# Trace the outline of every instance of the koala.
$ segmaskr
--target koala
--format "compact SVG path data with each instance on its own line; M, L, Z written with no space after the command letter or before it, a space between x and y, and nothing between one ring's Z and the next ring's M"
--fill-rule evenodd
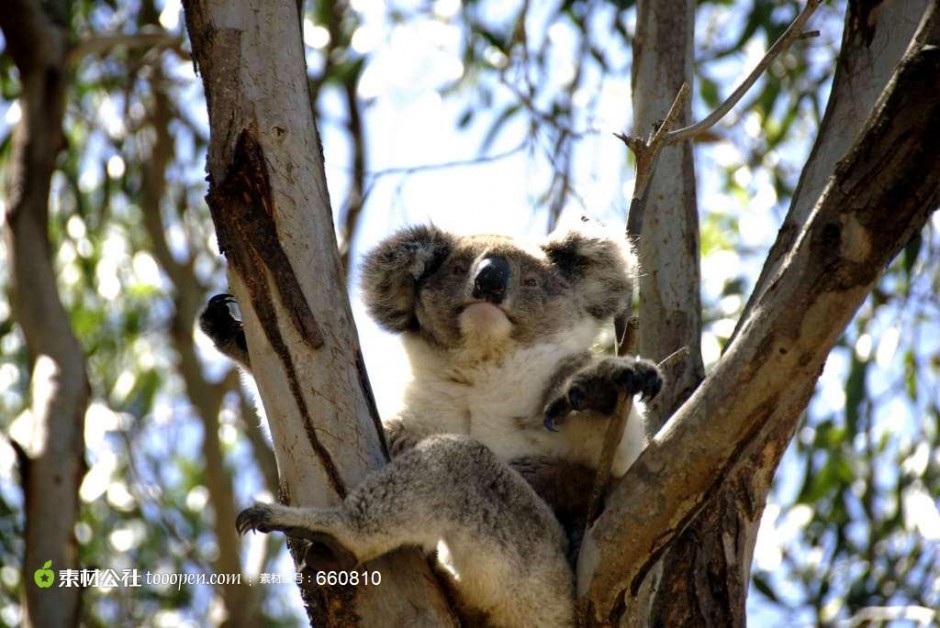
M603 324L629 307L637 265L626 243L614 239L573 231L531 244L503 236L457 236L429 225L398 231L364 258L361 287L369 314L386 330L400 334L411 364L411 379L403 391L401 412L383 421L392 461L369 476L334 508L304 508L257 504L238 515L238 531L281 532L341 546L360 563L408 544L436 553L462 613L494 626L573 626L575 605L573 573L567 557L568 540L557 504L566 469L596 469L606 428L620 392L652 399L662 387L662 377L654 363L635 357L600 357L590 351ZM227 309L229 296L215 296L201 317L200 325L222 351L248 366L243 330ZM613 461L612 474L621 477L645 445L641 402L635 404ZM531 470L554 465L563 470L554 486L528 481L539 476Z

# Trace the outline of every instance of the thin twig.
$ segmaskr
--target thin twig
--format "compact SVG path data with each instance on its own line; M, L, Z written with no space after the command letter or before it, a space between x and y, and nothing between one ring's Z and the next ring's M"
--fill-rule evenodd
M667 134L667 144L670 145L689 140L709 129L713 126L731 110L777 57L787 50L795 40L814 36L818 31L804 33L802 29L805 24L818 7L822 0L808 0L804 9L771 47L753 70L731 95L716 109L704 119L699 122Z
M366 199L369 198L379 179L390 176L409 175L453 168L476 166L493 162L508 158L526 149L528 145L528 141L523 141L520 145L503 152L461 160L410 166L395 167L367 173L366 177L368 183L363 193L363 205Z
M601 455L591 492L585 523L585 532L599 514L610 482L612 464L615 453L622 437L625 426L631 412L633 403L632 397L622 391L618 396L616 409L610 419L605 433Z
M690 353L689 346L683 346L664 358L658 365L662 371L667 372L674 366L679 363L684 361Z
M81 40L68 52L68 64L75 64L81 61L87 56L97 54L105 54L116 48L159 48L172 50L185 60L189 60L191 56L183 50L181 37L165 31L150 31L131 34L119 34L99 35Z
M393 167L368 173L367 177L373 181L383 177L395 175L407 175L424 172L463 167L480 165L508 158L525 149L529 143L523 142L517 146L502 152L465 159L436 163L422 164L411 166Z
M627 312L615 318L615 329L616 355L621 356L627 355L635 353L637 341L639 320L637 316L629 316Z
M632 411L633 402L632 397L622 391L618 396L616 409L611 416L605 433L602 450L586 513L585 530L590 526L599 514L602 505L609 486L613 459L624 432L625 425ZM671 369L675 364L685 359L689 352L689 348L684 346L668 356L659 363L659 367L664 371Z

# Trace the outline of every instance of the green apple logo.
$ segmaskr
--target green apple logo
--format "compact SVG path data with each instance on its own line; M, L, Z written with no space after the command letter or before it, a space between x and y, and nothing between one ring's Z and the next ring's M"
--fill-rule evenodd
M34 579L37 586L44 589L49 588L53 585L54 579L54 573L51 568L52 564L51 560L44 562L43 568L37 569L34 573Z

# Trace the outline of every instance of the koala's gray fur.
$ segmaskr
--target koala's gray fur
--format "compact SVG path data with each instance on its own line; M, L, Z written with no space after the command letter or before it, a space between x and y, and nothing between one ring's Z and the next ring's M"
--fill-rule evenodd
M650 398L658 392L662 379L654 364L634 358L597 358L589 351L603 323L629 306L635 268L629 249L618 240L573 232L532 245L498 236L458 237L430 226L405 229L382 243L365 258L362 283L364 299L372 316L386 329L401 334L411 362L413 378L404 391L401 413L384 421L393 461L353 490L341 504L331 509L302 509L276 505L257 505L238 515L239 530L282 531L307 536L326 535L363 561L407 544L438 551L438 559L451 575L458 601L496 626L563 626L574 624L573 574L566 560L567 539L551 509L524 479L532 469L551 461L596 468L609 414L620 390ZM634 412L614 459L613 474L622 475L644 445L642 418ZM230 330L226 307L212 301L200 323L221 349L244 346L217 333ZM565 492L533 484L546 499Z
M328 536L351 552L360 563L407 545L417 545L429 552L438 551L438 558L452 581L452 589L465 613L482 615L489 626L568 626L573 624L572 573L565 558L566 536L549 508L520 476L480 443L461 435L434 435L423 440L382 469L371 474L335 508L294 508L275 504L257 505L239 514L239 530L255 529L263 531L300 529L302 538L309 531Z

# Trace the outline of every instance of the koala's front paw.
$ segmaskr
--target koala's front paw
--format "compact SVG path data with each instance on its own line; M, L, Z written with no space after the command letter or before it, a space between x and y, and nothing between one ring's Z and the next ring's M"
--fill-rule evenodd
M256 531L264 533L268 533L278 528L271 523L274 515L272 507L265 504L254 504L254 505L241 511L236 518L236 528L239 534L242 535L249 531Z
M235 360L245 366L250 367L245 336L242 321L233 315L232 307L237 305L235 298L229 294L219 294L212 297L199 317L199 327L209 337L220 352Z
M233 295L224 293L212 296L206 307L199 316L199 327L218 346L223 346L232 342L240 334L244 337L242 322L233 315L231 306L237 304Z
M544 424L547 429L555 431L556 424L572 412L590 410L609 416L615 410L618 396L621 391L631 396L639 394L645 399L652 399L661 389L663 380L659 368L651 361L639 358L625 357L605 358L589 365L572 375L558 396L547 404L544 413Z

